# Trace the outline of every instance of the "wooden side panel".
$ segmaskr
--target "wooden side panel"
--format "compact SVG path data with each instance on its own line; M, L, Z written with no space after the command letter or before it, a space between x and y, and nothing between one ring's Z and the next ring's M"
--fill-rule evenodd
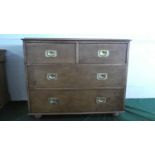
M2 108L4 104L6 104L9 100L9 95L7 85L6 75L5 66L5 52L4 52L0 50L0 108Z

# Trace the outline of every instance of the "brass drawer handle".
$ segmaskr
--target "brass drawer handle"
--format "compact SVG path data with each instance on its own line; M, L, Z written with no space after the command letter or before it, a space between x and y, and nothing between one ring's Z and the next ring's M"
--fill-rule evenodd
M98 50L98 57L109 57L110 51L108 50L100 49L102 50Z
M107 101L106 97L96 97L96 104L106 104Z
M57 73L47 73L47 77L46 75L47 79L48 80L57 80Z
M60 104L60 100L56 98L51 97L49 98L48 99L48 104L55 105L56 104Z
M49 58L50 57L54 57L52 58L57 57L57 51L55 50L46 50L45 53L45 57Z
M108 78L108 73L97 73L97 80L107 80Z

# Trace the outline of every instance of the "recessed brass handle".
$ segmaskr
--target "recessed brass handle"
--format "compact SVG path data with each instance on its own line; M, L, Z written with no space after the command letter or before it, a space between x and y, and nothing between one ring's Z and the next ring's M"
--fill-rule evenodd
M106 97L96 97L96 104L106 104L107 101Z
M109 57L110 51L109 50L101 49L99 50L98 51L98 57Z
M48 104L54 105L55 104L60 104L60 100L57 98L52 97L48 98Z
M53 57L57 57L57 51L55 50L46 50L45 53L45 57L49 58L51 57L55 58Z
M47 80L57 80L57 73L47 73L46 78L47 76Z
M97 73L97 80L107 80L108 78L108 73Z

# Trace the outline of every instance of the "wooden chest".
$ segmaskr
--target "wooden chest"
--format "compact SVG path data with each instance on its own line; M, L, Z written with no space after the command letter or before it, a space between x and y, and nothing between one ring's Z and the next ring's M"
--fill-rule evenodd
M5 104L9 101L9 95L7 87L6 73L5 66L5 53L6 51L2 49L0 49L0 107L1 109L4 105Z
M102 39L60 39L27 38L23 39L25 55L25 63L27 75L28 96L29 114L37 116L52 114L81 114L104 113L116 113L124 110L124 105L126 85L128 61L128 54L129 40L119 40L114 39L110 40Z

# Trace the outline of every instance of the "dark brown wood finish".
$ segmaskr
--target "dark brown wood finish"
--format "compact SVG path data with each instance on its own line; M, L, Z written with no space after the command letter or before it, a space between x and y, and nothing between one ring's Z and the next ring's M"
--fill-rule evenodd
M29 113L34 115L39 116L43 114L69 114L110 113L114 113L119 111L123 111L124 105L126 85L127 76L128 58L128 49L130 40L120 39L95 39L63 38L52 38L54 39L46 38L23 38L24 45L25 57L25 63L27 75L27 79L29 107ZM56 50L58 55L53 58L49 58L45 57L45 50ZM110 53L108 57L98 57L97 53L99 49L109 50ZM107 73L108 77L106 80L97 80L97 73ZM106 103L102 104L96 104L96 97L106 97ZM52 98L60 100L60 104L48 104L49 98ZM47 73L53 73L56 78L51 80L47 79Z
M4 63L5 61L5 52L7 51L0 49L0 63Z
M129 45L130 45L128 42L127 46L126 59L126 64L125 77L125 85L126 83L127 84L128 68L129 62L129 47L130 49ZM126 84L124 88L124 102L122 103L125 103L126 93ZM122 105L125 106L125 104Z
M125 74L126 66L124 65L114 65L116 66L110 65L83 65L79 64L75 65L67 64L55 64L51 65L42 65L28 66L29 83L29 87L32 88L92 88L99 87L97 88L110 87L124 87L125 85ZM106 80L98 80L97 78L97 74L99 73L107 73L107 77L108 76ZM57 74L57 79L52 80L48 80L47 77L48 73L53 73Z
M125 44L99 44L95 44L91 43L93 44L80 44L79 47L79 63L94 64L92 63L103 64L125 64L126 62L126 57L127 45ZM107 57L98 57L98 50L99 50L102 49L109 50L109 56Z
M123 95L124 91L120 89L121 90L112 90L108 89L109 90L66 90L59 90L55 91L45 90L38 90L30 91L31 113L35 113L39 112L44 113L57 113L62 112L66 113L77 112L110 112L120 110L118 111L123 111L123 103L122 105L123 99ZM96 98L98 97L105 97L106 99L106 103L102 103L98 104L96 102ZM50 104L48 100L52 97L57 99L59 103L57 104Z
M74 42L78 42L76 41L81 42L85 42L83 43L87 42L91 42L92 43L96 42L94 43L98 42L96 43L102 42L107 43L105 42L118 43L128 43L132 40L128 39L112 39L96 38L23 38L22 40L26 42L32 42L30 43L35 42L41 42L41 43L50 41L55 42L66 42L64 43L70 42L68 43Z
M0 49L0 107L1 109L4 105L4 104L8 103L9 99L9 95L7 85L6 73L5 66L5 52L7 51Z
M27 48L27 44L24 40L23 45L24 58L25 68L25 72L26 80L27 94L28 108L29 113L30 111L30 100L29 91L29 87L28 83L29 83L28 77L28 73L27 62L27 50L26 46Z
M27 62L28 64L32 64L45 63L45 64L50 63L75 63L75 57L76 45L74 44L70 44L64 43L66 44L56 43L49 42L47 43L27 43L26 47L27 53ZM57 52L57 56L55 57L48 57L48 59L45 55L46 50L56 50Z

